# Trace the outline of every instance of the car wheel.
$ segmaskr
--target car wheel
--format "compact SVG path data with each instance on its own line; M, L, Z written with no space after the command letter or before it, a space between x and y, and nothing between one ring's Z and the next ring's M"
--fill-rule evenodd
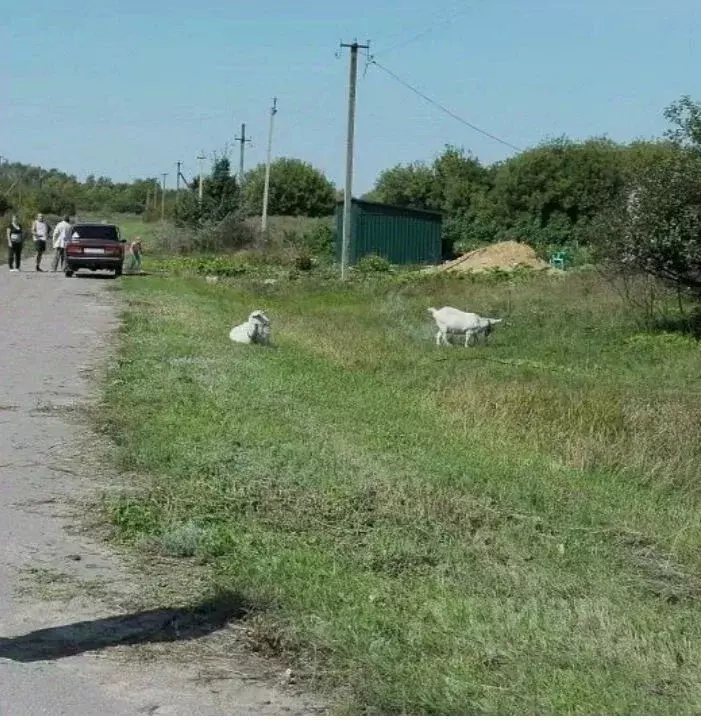
M65 272L65 276L69 278L73 276L74 272L74 270L70 269L65 269L64 274Z
M122 274L122 267L119 267L115 268L115 277L120 277Z

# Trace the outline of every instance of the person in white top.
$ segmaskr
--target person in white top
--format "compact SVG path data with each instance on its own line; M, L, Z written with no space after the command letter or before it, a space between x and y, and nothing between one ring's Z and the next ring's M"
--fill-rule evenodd
M52 272L56 272L60 264L62 270L65 260L65 249L71 228L70 218L67 214L56 226L53 233L53 243L54 253L52 267Z
M42 257L46 250L50 227L48 223L44 219L43 214L39 213L36 219L33 223L31 229L34 240L36 253L36 272L43 272L40 266Z

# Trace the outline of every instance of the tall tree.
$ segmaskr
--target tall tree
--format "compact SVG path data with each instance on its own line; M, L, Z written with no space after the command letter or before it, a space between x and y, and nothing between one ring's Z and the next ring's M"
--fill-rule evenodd
M604 255L622 268L644 272L701 297L701 106L685 96L665 109L665 115L673 127L665 134L670 142L636 148L637 155L631 164L627 185L601 213L595 226L602 243Z
M336 194L334 186L321 171L313 167L310 163L294 158L282 158L271 163L268 212L272 215L323 217L333 213L336 205ZM265 165L261 164L246 173L243 184L244 208L247 215L259 215L262 211L265 171Z

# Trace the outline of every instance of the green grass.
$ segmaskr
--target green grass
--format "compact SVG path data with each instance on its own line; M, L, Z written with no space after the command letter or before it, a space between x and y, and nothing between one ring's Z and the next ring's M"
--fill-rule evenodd
M98 221L105 220L119 225L123 237L130 241L137 236L142 237L145 260L156 258L161 259L173 257L176 248L184 244L183 239L193 235L193 230L176 227L170 219L162 223L160 221L146 222L142 216L126 214L101 214L99 212L80 216L81 221ZM283 216L270 216L268 220L268 233L267 256L276 260L286 260L291 263L296 255L294 244L304 235L312 234L321 227L332 227L333 218L314 218ZM260 224L260 217L250 217L244 221L250 227L258 231Z
M701 443L701 390L698 343L681 335L641 333L616 293L592 273L497 282L428 277L414 283L388 278L339 287L334 281L314 279L262 288L241 281L213 286L187 278L125 278L129 308L124 317L118 358L106 381L104 413L121 468L142 477L134 496L110 499L109 510L124 542L175 557L195 557L208 564L213 583L245 593L258 613L250 623L259 645L296 656L296 667L325 686L345 689L338 711L385 714L693 714L701 711L701 528L699 494ZM485 348L435 348L428 305L453 304L507 319ZM268 311L273 323L274 348L232 346L227 331L258 306Z

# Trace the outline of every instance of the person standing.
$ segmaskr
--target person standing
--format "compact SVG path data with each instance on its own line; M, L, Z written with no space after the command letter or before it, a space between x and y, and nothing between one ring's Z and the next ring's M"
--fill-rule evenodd
M40 266L42 257L46 249L50 228L48 224L44 219L43 214L39 213L32 225L32 234L34 239L36 255L36 272L44 272Z
M142 244L141 237L137 236L134 241L130 244L130 251L131 255L128 270L129 273L135 272L142 273L141 264Z
M65 215L61 221L56 226L53 232L53 243L54 253L52 265L52 272L56 272L60 262L61 269L63 269L65 258L65 249L70 231L71 227L69 215Z
M20 272L21 258L23 242L23 230L16 215L13 214L9 225L7 229L8 251L8 264L10 272Z

